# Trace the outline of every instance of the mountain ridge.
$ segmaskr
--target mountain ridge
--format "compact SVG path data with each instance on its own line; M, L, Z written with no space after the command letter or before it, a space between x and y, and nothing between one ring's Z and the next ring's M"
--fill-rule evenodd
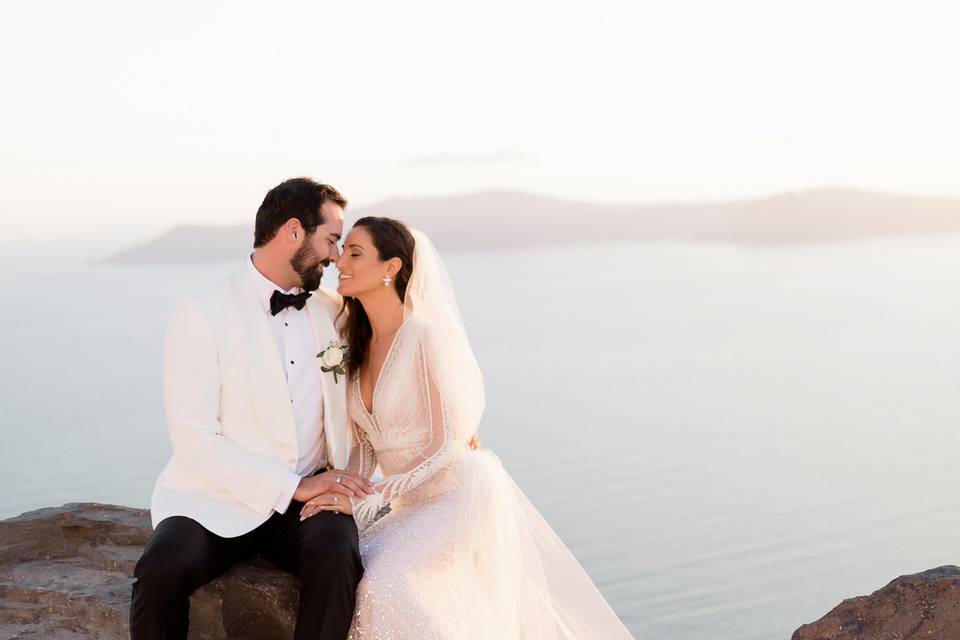
M960 231L960 198L886 193L833 187L788 192L750 199L715 201L671 201L630 204L616 204L569 200L512 190L487 190L451 196L390 198L379 203L347 210L347 225L368 214L395 217L426 232L442 250L482 250L620 240L671 240L757 245L781 245L834 242L867 237ZM172 263L214 261L232 258L252 247L252 219L250 225L177 225L161 235L109 256L105 261L119 263Z

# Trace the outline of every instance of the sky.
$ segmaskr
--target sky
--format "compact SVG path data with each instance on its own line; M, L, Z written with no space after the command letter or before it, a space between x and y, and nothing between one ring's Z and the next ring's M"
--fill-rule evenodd
M88 2L3 3L0 45L3 97L0 103L0 245L63 237L133 238L152 235L180 223L225 224L251 221L265 191L287 177L306 175L336 185L355 205L397 196L447 195L497 187L599 202L727 199L830 186L960 197L960 84L955 81L960 42L955 33L960 11L947 2L761 1L579 2L448 2L141 2L95 0Z

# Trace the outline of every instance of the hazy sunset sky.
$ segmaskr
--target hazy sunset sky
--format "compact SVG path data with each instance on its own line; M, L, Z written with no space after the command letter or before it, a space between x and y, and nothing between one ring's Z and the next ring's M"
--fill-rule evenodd
M265 191L285 177L308 175L335 185L358 205L393 196L447 194L490 188L520 189L560 197L612 202L734 198L828 185L960 196L959 17L949 2L750 1L706 2L409 2L125 2L6 3L3 10L3 99L0 103L0 138L3 142L0 232L7 242L81 231L114 234L152 233L182 222L226 223L250 221Z

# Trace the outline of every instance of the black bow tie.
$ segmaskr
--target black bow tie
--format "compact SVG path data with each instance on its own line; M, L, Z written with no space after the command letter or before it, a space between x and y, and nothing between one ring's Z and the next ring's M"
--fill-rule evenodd
M303 309L307 299L311 296L311 292L302 292L298 294L286 294L278 290L274 290L270 299L270 306L271 314L275 316L281 311L286 308L292 306L299 310Z

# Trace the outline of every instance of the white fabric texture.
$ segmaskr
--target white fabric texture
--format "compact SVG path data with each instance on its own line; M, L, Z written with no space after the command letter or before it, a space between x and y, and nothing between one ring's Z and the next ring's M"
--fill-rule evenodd
M489 450L473 451L465 444L478 426L483 407L483 385L478 366L470 350L443 265L426 236L414 230L417 245L406 304L407 312L374 385L370 411L363 404L356 371L349 377L347 405L354 438L348 468L369 477L378 464L384 476L374 484L378 493L354 502L354 516L361 531L360 547L365 569L349 638L358 639L613 640L632 638L580 565L504 470L498 458ZM378 512L389 503L391 512L378 518Z
M247 266L256 287L266 320L270 328L283 367L293 413L298 443L298 460L295 470L290 474L287 485L274 505L274 510L282 514L286 511L302 477L307 476L326 464L326 445L323 428L323 397L320 381L321 371L316 365L316 355L319 350L315 340L313 327L307 309L285 308L276 315L271 314L270 299L274 291L295 295L301 291L298 286L286 291L257 270L251 254Z
M168 517L178 515L192 518L217 535L230 538L247 533L266 521L274 512L279 496L288 489L301 457L297 427L282 363L253 278L245 262L235 273L180 302L172 312L164 342L164 404L173 453L157 481L150 504L153 526ZM331 375L320 373L326 462L342 469L347 463L348 446L345 383L336 384ZM339 338L334 320L341 307L338 294L321 288L307 300L306 309L317 346ZM313 367L320 368L319 360L313 356Z

